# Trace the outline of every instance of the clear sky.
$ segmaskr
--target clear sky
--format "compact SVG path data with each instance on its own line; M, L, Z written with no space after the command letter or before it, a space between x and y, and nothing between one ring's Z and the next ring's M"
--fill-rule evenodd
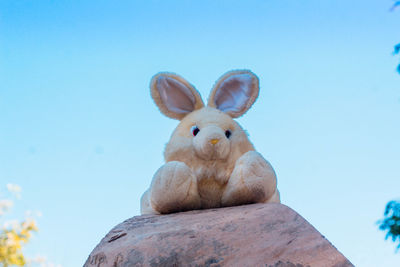
M275 168L282 202L297 211L311 223L357 266L399 266L400 254L394 254L395 244L384 240L384 233L378 230L376 221L381 218L386 201L400 197L400 75L394 71L400 59L392 55L394 45L400 42L400 11L389 12L392 0L325 0L294 1L282 0L124 1L4 0L0 2L0 186L5 189L5 183L17 183L23 188L22 199L16 203L15 214L25 209L40 210L44 215L38 219L40 230L26 250L29 255L44 254L50 261L66 267L82 266L92 249L113 226L139 213L139 199L150 183L153 174L163 163L162 150L177 122L162 115L151 100L148 87L151 76L160 71L170 71L178 73L194 84L205 99L216 78L231 69L248 68L260 77L261 92L253 108L237 121L247 130L254 145Z

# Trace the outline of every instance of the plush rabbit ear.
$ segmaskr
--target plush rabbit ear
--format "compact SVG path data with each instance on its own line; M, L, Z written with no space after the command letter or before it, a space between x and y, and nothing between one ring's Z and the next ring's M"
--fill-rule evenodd
M247 70L237 70L226 73L218 80L210 94L208 102L208 106L216 108L230 115L231 117L236 118L242 115L252 106L259 94L259 81L256 75Z
M168 117L181 120L186 115L191 112L204 106L204 104L198 91L190 84L186 80L179 76L171 73L159 73L152 78L150 86L152 98L162 113Z

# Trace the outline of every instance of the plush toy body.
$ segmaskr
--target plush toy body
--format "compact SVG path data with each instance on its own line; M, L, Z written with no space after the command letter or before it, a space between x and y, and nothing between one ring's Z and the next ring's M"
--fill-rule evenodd
M151 94L160 111L170 118L179 119L180 121L165 149L164 155L166 163L155 173L150 187L143 195L141 201L141 214L163 214L187 210L206 208L212 208L262 202L280 202L279 193L276 187L276 175L271 165L256 151L241 126L232 119L243 115L252 105L258 96L259 88L258 78L252 73L246 70L230 71L219 79L211 92L207 106L204 105L200 95L193 86L181 77L170 73L160 73L154 76L151 82Z

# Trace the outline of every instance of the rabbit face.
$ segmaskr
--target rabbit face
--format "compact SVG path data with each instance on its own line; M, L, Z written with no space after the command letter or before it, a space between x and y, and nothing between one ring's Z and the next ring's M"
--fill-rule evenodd
M201 132L193 138L193 145L196 155L201 158L206 160L226 159L230 150L230 144L229 140L225 137L223 129L216 125L208 125L202 128Z
M151 84L151 93L154 100L162 112L168 117L181 120L171 137L165 149L165 157L166 161L178 160L184 162L189 166L205 164L224 164L233 165L237 158L248 151L254 149L242 127L232 119L242 115L251 107L258 95L258 78L249 71L233 71L226 74L219 79L210 94L208 105L205 107L199 93L184 79L174 74L166 73L161 73L153 77Z
M232 119L224 113L214 108L205 107L192 113L183 119L182 124L192 140L191 144L196 156L204 160L223 160L227 158L231 148L231 141L233 129L236 128Z
M182 120L173 133L170 140L167 144L164 152L165 162L176 161L183 162L193 170L199 182L212 178L217 183L222 185L227 182L238 158L247 152L254 149L246 134L239 124L233 120L230 116L217 109L209 107L204 107L189 114ZM219 142L214 142L216 138ZM230 134L227 134L228 130Z

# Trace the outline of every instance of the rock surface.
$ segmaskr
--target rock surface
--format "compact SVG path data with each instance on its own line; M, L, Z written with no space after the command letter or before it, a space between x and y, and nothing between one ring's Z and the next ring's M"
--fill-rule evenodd
M254 204L234 207L184 212L167 215L151 215L134 217L123 222L110 231L101 241L89 256L84 267L101 267L108 266L117 267L140 266L252 266L275 267L354 266L312 226L298 214L289 208L281 204Z

